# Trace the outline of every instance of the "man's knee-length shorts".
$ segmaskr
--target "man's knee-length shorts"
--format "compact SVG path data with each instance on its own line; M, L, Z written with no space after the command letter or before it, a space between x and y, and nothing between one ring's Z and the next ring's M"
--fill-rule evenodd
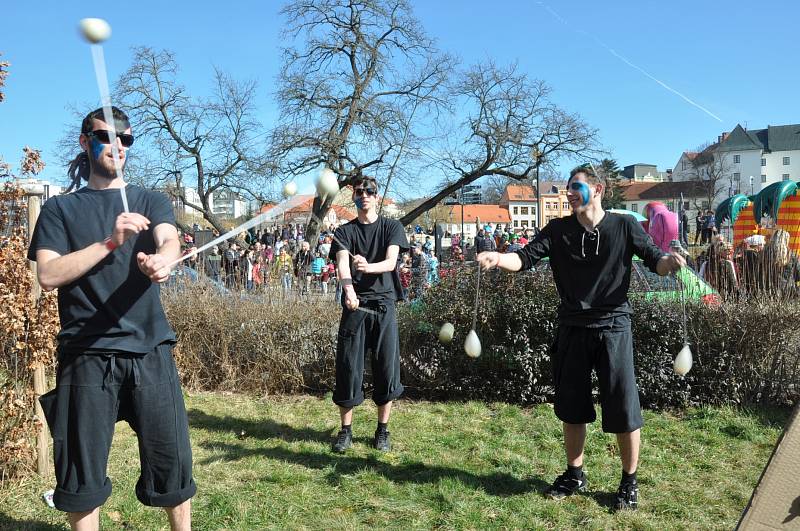
M112 486L106 468L115 425L118 420L126 420L138 437L141 472L135 491L138 499L147 506L170 507L179 505L193 496L197 490L192 475L192 459L188 428L188 420L170 344L161 344L148 354L113 352L76 354L59 353L56 388L40 398L53 441L56 481L54 503L61 511L76 512L89 511L103 504L111 493Z

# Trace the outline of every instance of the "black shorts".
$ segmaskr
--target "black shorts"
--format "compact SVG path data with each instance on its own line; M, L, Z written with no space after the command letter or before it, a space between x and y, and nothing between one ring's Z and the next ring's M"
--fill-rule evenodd
M358 310L352 311L344 308L337 337L336 367L336 381L333 397L333 402L342 407L354 407L364 402L363 381L366 354L370 351L370 358L374 388L372 399L379 407L401 396L404 389L400 381L399 341L395 303L390 301L363 301L360 306L376 313L369 313Z
M188 430L188 422L177 372L172 355L171 344L162 344L147 355L117 352L82 354L59 353L56 388L39 398L53 439L56 486L53 502L58 509L69 512L89 511L102 505L111 494L111 482L107 475L107 462L116 421L126 420L138 436L141 472L136 487L137 498L145 505L160 507L177 506L192 497L197 490L192 475L192 458Z
M598 378L602 416L602 430L609 433L627 433L640 428L643 423L633 364L632 336L629 316L613 318L608 324L596 327L559 325L552 351L552 361L555 390L555 413L561 421L571 424L581 424L593 422L596 418L592 395L591 371L595 370Z

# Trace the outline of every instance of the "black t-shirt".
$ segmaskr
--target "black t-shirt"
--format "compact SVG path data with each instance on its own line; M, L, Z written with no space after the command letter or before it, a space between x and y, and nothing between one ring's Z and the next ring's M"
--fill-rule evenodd
M586 231L575 215L551 220L530 243L517 252L523 264L523 270L529 268L548 255L556 287L561 299L558 315L561 322L570 325L591 325L616 316L628 315L632 312L628 299L628 292L632 270L632 258L634 253L640 257L651 271L656 272L656 264L664 254L654 243L638 222L632 216L607 212L593 232Z
M97 264L83 276L58 290L58 302L61 330L57 337L61 350L76 352L112 350L135 353L148 353L161 343L175 341L176 337L167 320L160 301L160 287L139 271L136 259L137 252L152 254L156 249L152 231L159 224L166 223L175 224L172 207L166 195L134 186L127 185L126 193L130 211L141 214L150 220L150 229L129 238L126 242ZM117 217L124 210L119 189L94 190L84 187L74 193L52 197L43 206L35 228L27 258L36 261L36 250L47 249L64 255L81 250L96 242L101 242L111 234Z
M385 260L388 247L396 244L400 249L400 254L409 248L408 242L402 225L396 220L386 218L379 216L375 222L363 224L355 219L339 227L334 234L334 239L329 254L330 260L335 260L337 252L343 250L348 250L354 255L362 255L370 264ZM401 300L403 296L402 289L396 269L379 274L363 274L356 271L351 261L351 274L355 291L359 298L365 300L379 300L384 299Z

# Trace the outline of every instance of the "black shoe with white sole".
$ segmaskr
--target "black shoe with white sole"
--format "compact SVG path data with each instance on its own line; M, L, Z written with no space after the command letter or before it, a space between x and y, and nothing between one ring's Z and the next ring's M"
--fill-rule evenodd
M564 473L557 477L553 484L544 492L545 496L551 499L559 500L576 493L585 491L588 485L586 474L581 470L580 475L577 479L568 469Z

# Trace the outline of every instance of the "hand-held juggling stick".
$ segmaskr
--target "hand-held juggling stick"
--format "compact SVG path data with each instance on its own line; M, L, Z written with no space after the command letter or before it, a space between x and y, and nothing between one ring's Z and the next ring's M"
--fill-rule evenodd
M216 245L228 239L233 237L241 232L249 229L265 221L268 217L269 212L265 212L238 226L198 248L180 257L167 265L166 267L171 267Z
M475 303L473 317L472 328L468 334L464 344L464 350L469 357L476 358L480 356L481 352L481 344L479 339L475 330L477 322L477 316L480 288L480 278L481 274L480 263L478 263Z
M89 18L80 20L80 30L85 39L92 44L91 48L95 73L103 110L104 121L110 126L109 134L110 144L117 178L123 182L120 191L124 212L128 213L129 209L122 172L122 167L116 138L116 128L111 107L111 101L103 50L101 43L110 37L111 29L107 22L101 19L93 18Z

